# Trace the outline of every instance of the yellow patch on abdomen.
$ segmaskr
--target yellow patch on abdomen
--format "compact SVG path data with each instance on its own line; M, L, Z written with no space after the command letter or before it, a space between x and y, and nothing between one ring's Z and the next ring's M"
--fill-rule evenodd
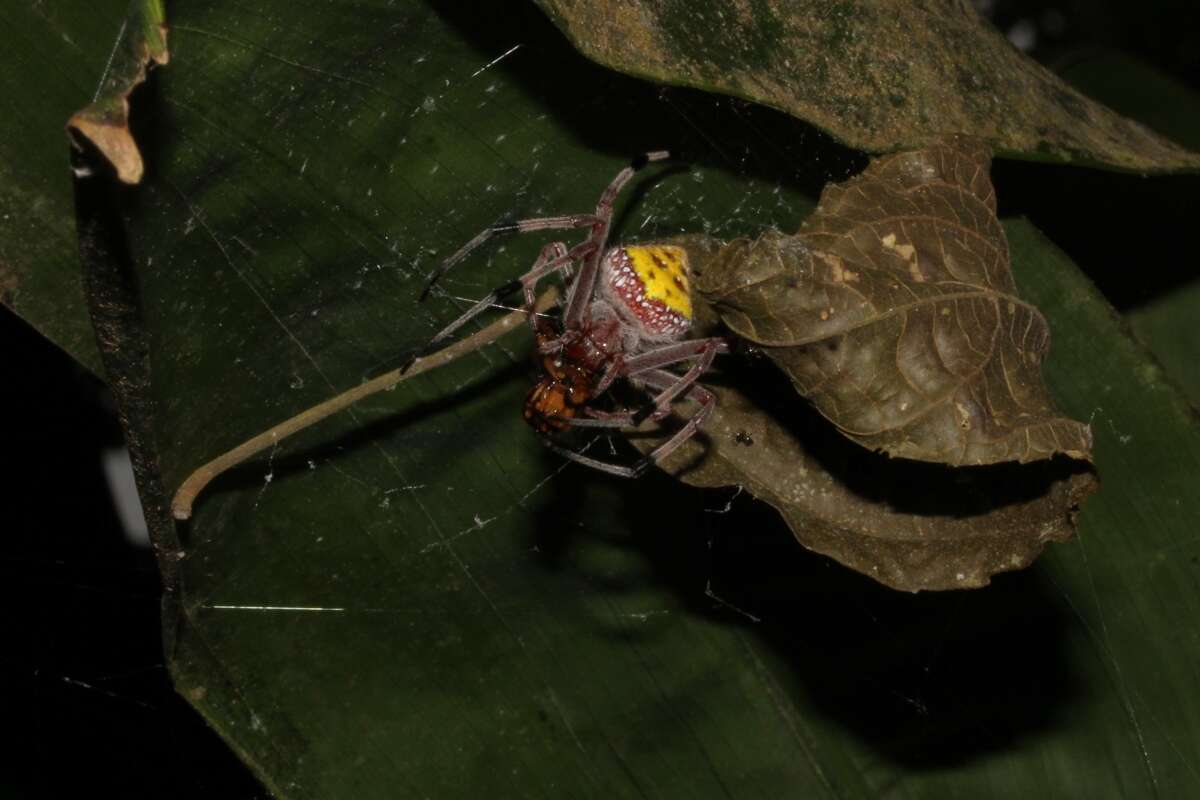
M659 301L672 310L691 321L693 312L690 295L689 270L686 253L682 248L666 245L629 245L624 248L636 275L643 284L646 298Z

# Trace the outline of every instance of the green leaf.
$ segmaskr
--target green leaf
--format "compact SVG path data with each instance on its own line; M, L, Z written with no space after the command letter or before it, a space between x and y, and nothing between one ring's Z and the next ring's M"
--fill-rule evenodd
M70 173L67 167L68 143L64 127L69 116L89 101L120 33L128 0L77 1L50 3L9 3L0 12L0 25L4 31L4 52L0 74L0 301L94 372L102 372L84 300L74 228Z
M850 146L873 152L918 149L953 131L985 140L1002 156L1090 163L1145 173L1197 168L1199 156L1094 102L1012 47L968 2L898 0L764 0L749 4L723 0L702 4L640 0L536 0L583 54L610 67L665 83L701 88L752 100L811 122Z
M658 473L629 482L562 465L520 422L529 341L518 338L406 383L287 441L211 486L163 554L180 568L167 609L168 659L179 688L280 797L474 796L695 796L908 797L1195 794L1200 786L1186 749L1200 731L1193 671L1200 644L1185 627L1200 611L1194 577L1200 430L1074 266L1026 225L1008 226L1016 280L1056 333L1046 379L1067 414L1094 422L1103 490L1084 508L1080 540L1055 547L1033 568L978 592L916 597L894 593L803 550L760 504L684 487ZM623 239L703 232L722 240L798 224L821 182L842 179L861 163L796 121L733 101L643 84L584 63L528 5L266 5L174 4L171 65L156 74L144 107L146 180L119 210L128 226L128 275L114 268L97 288L136 293L138 315L114 314L115 348L134 379L115 382L142 433L144 478L170 489L211 456L348 386L425 340L471 299L528 267L545 238L521 237L449 275L446 295L416 304L424 272L498 217L583 211L631 154L664 147L688 154L687 166L647 170L617 214ZM164 497L146 494L153 525L168 524Z
M1136 336L1147 344L1195 406L1200 407L1200 327L1196 323L1200 302L1200 282L1193 258L1180 255L1188 251L1198 181L1186 180L1142 189L1142 197L1131 198L1144 216L1131 220L1148 247L1141 250L1165 280L1173 283L1140 302L1128 312L1128 320ZM1134 116L1151 127L1193 148L1200 146L1200 94L1133 59L1115 53L1101 52L1072 59L1060 70L1063 77L1121 111ZM1086 192L1091 188L1085 185L1065 187Z
M1134 332L1153 352L1173 379L1196 406L1200 408L1200 330L1196 324L1200 306L1200 280L1194 280L1129 313L1129 322Z

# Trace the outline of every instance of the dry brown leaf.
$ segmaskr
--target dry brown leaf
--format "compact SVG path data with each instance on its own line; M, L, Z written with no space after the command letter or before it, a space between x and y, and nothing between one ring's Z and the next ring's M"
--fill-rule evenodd
M757 239L722 243L701 235L672 239L688 250L696 276L698 325L707 335L722 326L756 347L781 370L750 370L727 364L725 378L705 377L719 403L703 432L662 464L668 472L697 487L739 485L779 510L800 543L894 588L912 590L982 587L997 572L1024 568L1052 541L1072 536L1075 511L1097 484L1090 467L1091 433L1088 426L1059 415L1041 378L1041 363L1049 348L1049 327L1039 311L1018 297L988 175L989 153L981 142L956 137L931 147L876 159L859 177L826 188L819 205L796 236L770 230ZM633 441L646 452L663 438L649 425Z
M862 445L894 456L957 465L1040 460L1060 453L1078 459L1090 459L1091 437L1089 426L1059 415L1041 379L1041 363L1050 346L1049 326L1039 311L1016 295L1004 233L995 215L995 198L987 173L989 156L983 144L960 138L925 149L878 158L859 177L828 187L797 237L771 231L754 241L740 240L720 247L696 238L687 240L699 273L697 286L734 334L762 347L808 399L847 436Z
M727 374L725 382L705 384L718 395L718 407L701 433L660 466L689 485L711 487L738 485L778 510L800 543L890 587L906 591L976 588L987 584L993 574L1025 568L1040 554L1047 542L1071 538L1078 505L1098 487L1093 472L1081 462L1060 458L1025 465L1013 464L960 468L890 458L865 450L841 436L810 409L798 404L784 380L774 381L761 369ZM663 437L633 434L633 443L646 453Z

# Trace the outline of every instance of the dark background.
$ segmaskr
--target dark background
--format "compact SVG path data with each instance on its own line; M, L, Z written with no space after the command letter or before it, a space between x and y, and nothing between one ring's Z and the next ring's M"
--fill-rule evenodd
M266 798L266 792L172 688L161 653L158 574L149 548L132 542L123 529L101 467L103 451L121 446L121 433L104 385L1 306L0 341L5 388L0 393L5 432L0 435L7 475L1 517L5 548L0 560L0 679L0 715L9 767L0 774L0 797L107 795L129 798ZM1129 222L1128 192L1112 192L1111 181L1127 181L1131 192L1191 195L1195 178L1140 179L1071 168L1001 162L994 172L1004 215L1027 213L1081 265L1110 264L1091 273L1117 308L1132 308L1192 277L1182 270L1164 270L1151 282L1144 271L1123 269L1111 249L1115 244L1095 235L1109 220ZM1050 67L1108 50L1132 56L1200 90L1200 26L1186 24L1196 0L1161 0L1157 2L975 0L1000 28ZM1190 227L1172 225L1170 215L1184 212L1183 201L1152 206L1145 224L1165 232L1154 240L1165 258ZM1103 181L1111 187L1101 194L1088 189Z

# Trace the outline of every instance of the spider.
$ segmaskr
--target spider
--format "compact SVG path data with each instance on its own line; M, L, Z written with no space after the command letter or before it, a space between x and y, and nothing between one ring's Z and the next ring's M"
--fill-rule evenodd
M545 246L529 272L489 293L436 335L417 354L430 353L465 324L515 291L523 289L526 317L533 331L543 374L526 398L523 416L552 450L571 460L616 476L635 478L679 448L700 429L715 407L716 395L696 382L711 366L717 354L729 352L732 344L722 336L685 340L693 322L688 255L683 248L665 243L607 245L615 199L635 173L647 164L670 157L666 151L642 154L616 175L600 197L594 212L505 222L491 226L474 237L432 271L420 299L424 300L440 278L493 236L549 230L590 229L586 239L572 247L557 241ZM573 427L618 428L667 417L674 399L690 398L701 406L668 440L631 466L606 462L558 445L549 436ZM561 316L553 322L533 312L538 281L560 272L568 288ZM651 397L639 410L604 411L591 404L622 377ZM691 361L687 371L677 375L665 367Z

